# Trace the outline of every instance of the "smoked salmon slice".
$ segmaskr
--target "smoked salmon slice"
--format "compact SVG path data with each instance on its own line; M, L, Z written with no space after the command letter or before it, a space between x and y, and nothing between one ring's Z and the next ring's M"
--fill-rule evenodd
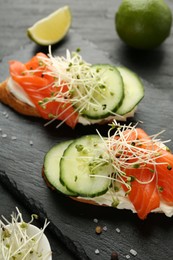
M159 207L161 201L165 201L165 202L173 205L173 154L168 150L162 148L160 144L149 136L142 128L136 128L132 130L127 129L120 136L115 135L115 146L116 156L119 162L120 168L122 173L125 173L120 177L124 182L122 186L126 193L129 199L132 203L140 219L145 219L148 214L153 210ZM118 151L121 150L121 153Z
M157 171L158 175L158 185L160 193L161 198L165 201L173 205L173 154L170 152L162 149L160 152L161 156L162 157L157 158L156 161L158 163L156 166ZM163 162L164 160L165 164L158 164L162 162Z
M128 195L129 198L138 214L139 218L144 219L145 219L148 214L154 209L159 207L160 203L160 199L159 192L157 186L157 179L155 175L153 178L153 172L150 170L152 169L150 165L145 165L147 166L140 168L142 169L128 169L124 170L127 176L134 178L131 182L131 189ZM128 190L123 186L126 192Z
M51 101L50 98L59 94L60 89L62 93L68 91L68 87L65 83L60 87L54 84L55 78L49 75L47 66L44 63L42 58L48 57L44 53L39 53L26 63L24 64L18 61L13 60L9 62L10 76L11 74L12 79L20 85L28 95L31 101L32 101L42 117L49 120L54 118L60 120L64 122L71 127L74 128L77 123L78 117L78 113L74 109L72 105L68 100L60 102L55 100ZM49 99L49 103L45 101Z

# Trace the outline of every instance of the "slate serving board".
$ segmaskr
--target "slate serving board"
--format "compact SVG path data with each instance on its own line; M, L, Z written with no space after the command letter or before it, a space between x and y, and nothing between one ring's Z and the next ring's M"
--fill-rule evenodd
M161 214L152 214L144 221L139 220L136 215L128 211L109 208L97 207L78 203L67 198L47 188L41 174L42 166L45 153L55 144L61 141L74 138L82 135L95 133L96 128L104 135L107 130L107 126L96 126L84 127L79 125L73 130L66 126L56 129L56 124L52 124L44 128L45 120L26 117L18 114L2 104L0 104L0 169L1 173L6 174L11 181L16 183L19 191L21 191L29 202L34 201L39 204L49 219L59 230L66 237L68 237L77 248L77 254L80 259L110 259L111 251L117 251L119 255L119 259L126 259L127 254L134 258L130 253L130 249L134 249L137 253L135 259L147 260L150 259L172 259L173 255L172 239L173 235L173 231L172 218L168 218ZM173 95L171 85L167 85L165 91L152 84L144 79L143 80L145 87L145 97L140 104L133 120L134 122L143 121L140 125L150 134L154 134L164 129L167 131L162 134L163 139L171 139L173 127L172 120L173 109L172 102ZM110 63L117 64L118 62L112 55L111 59L106 52L98 50L96 46L90 42L83 39L72 30L68 37L60 44L55 47L53 51L58 55L64 55L67 48L72 51L79 47L82 48L82 55L88 62L95 63ZM3 81L8 75L8 60L15 59L26 61L38 51L48 52L46 48L40 49L31 43L9 57L4 58L0 66L0 81ZM93 221L95 218L99 220L98 224L106 227L108 231L105 231L100 235L95 234L95 228L97 224ZM95 254L95 249L99 249L99 255ZM168 146L173 150L173 142ZM53 259L57 259L57 255L55 254ZM12 139L16 136L16 140Z

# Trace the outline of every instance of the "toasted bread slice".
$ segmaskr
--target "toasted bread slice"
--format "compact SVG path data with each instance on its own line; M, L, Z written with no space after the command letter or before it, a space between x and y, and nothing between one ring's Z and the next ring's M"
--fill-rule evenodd
M25 115L29 116L40 117L40 115L36 108L29 105L19 100L9 91L7 87L7 83L8 79L0 83L0 102L1 102L7 105L12 108L19 113Z

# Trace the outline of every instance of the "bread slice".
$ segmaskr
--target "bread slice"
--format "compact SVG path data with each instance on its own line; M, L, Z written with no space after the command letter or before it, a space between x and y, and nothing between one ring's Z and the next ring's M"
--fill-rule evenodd
M24 115L37 117L41 117L39 113L36 109L36 108L29 105L19 100L8 90L7 83L8 79L7 79L1 83L0 84L0 102L1 102L7 105L12 108L19 113Z

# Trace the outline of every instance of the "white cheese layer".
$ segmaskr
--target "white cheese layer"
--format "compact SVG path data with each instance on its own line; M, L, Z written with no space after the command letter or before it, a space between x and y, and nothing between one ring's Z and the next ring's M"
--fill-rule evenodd
M7 83L7 87L10 92L19 100L33 107L35 107L34 103L32 102L27 94L20 85L16 82L10 77ZM104 119L97 119L97 120L85 118L86 117L79 116L78 121L78 123L80 123L83 125L87 125L99 123L103 123L102 124L112 121L113 119L123 121L127 121L125 120L129 117L133 117L135 112L136 108L130 112L122 116L117 115L113 116L110 116Z
M134 213L136 213L136 211L133 205L126 195L123 189L121 189L113 194L111 191L110 191L100 196L95 197L91 198L87 198L79 197L82 199L87 200L91 200L95 202L99 205L112 206L112 204L115 200L118 203L116 207L118 209L125 209L130 210ZM151 211L154 212L163 213L168 217L172 217L173 215L173 205L169 205L162 201L161 201L159 207Z
M7 87L10 92L11 93L19 100L33 107L35 107L35 106L31 100L30 99L26 92L25 92L21 86L10 77L7 82Z
M133 117L136 109L135 107L132 111L122 116L118 115L116 115L112 116L112 115L106 118L100 119L89 119L85 117L79 116L78 121L80 123L84 125L87 125L99 123L103 124L109 122L113 121L114 119L118 121L125 121L128 119L126 118Z

